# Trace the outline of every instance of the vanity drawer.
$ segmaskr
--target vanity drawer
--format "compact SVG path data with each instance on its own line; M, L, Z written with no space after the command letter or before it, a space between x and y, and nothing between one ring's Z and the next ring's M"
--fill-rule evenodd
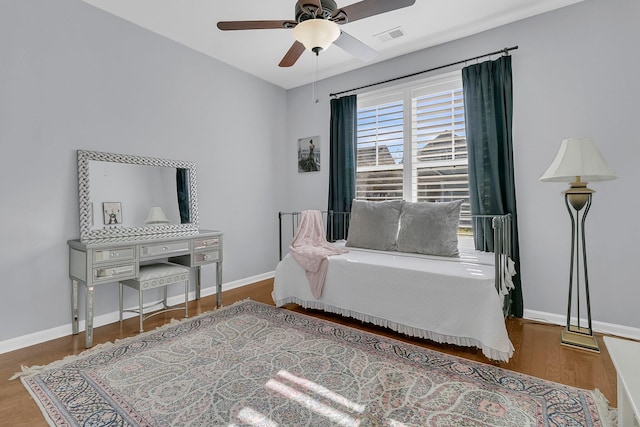
M140 247L140 254L141 258L144 257L155 256L165 254L172 256L177 254L186 253L190 252L190 241L183 241L181 242L170 242L158 244L150 245L145 245Z
M216 236L212 237L204 238L194 240L194 250L199 250L217 246L220 246L220 242L221 240L220 236Z
M110 281L121 280L135 277L137 273L136 272L136 263L129 264L122 264L105 267L95 268L93 270L93 282L97 283L101 281Z
M199 265L216 262L220 261L221 257L221 253L219 249L214 250L205 251L194 253L194 265Z
M125 247L121 248L106 250L95 250L93 253L94 262L98 263L103 262L109 261L130 260L135 259L135 247Z

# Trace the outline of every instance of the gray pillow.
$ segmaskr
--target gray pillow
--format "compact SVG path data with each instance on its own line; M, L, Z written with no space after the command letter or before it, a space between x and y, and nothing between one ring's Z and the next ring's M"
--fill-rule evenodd
M396 250L396 242L398 231L400 214L403 202L399 200L375 202L358 200L353 200L348 235L346 246L370 249L392 251Z
M460 211L462 200L451 202L436 203L426 202L404 202L400 218L400 228L397 241L397 251L405 252L454 257L459 256L458 247L458 230Z

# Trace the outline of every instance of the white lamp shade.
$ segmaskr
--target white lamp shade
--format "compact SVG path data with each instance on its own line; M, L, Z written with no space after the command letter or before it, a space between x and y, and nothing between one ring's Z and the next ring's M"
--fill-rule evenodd
M304 45L306 49L313 51L318 48L325 51L340 35L340 30L335 22L323 19L309 19L298 24L294 29L294 35L295 39Z
M540 179L540 181L553 182L571 182L579 180L586 182L607 180L611 180L617 177L615 173L608 165L606 161L597 148L593 140L587 137L574 138L564 139L556 156L552 163Z
M165 224L169 223L169 220L163 211L161 207L152 207L149 212L147 219L145 221L146 224Z

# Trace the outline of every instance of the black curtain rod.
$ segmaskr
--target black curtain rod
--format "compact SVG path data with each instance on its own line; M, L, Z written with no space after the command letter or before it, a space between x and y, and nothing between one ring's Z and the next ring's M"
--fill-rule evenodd
M518 49L518 46L514 46L508 48L474 57L444 65L436 67L426 70L390 79L383 81L362 86L348 90L338 92L329 94L332 97L336 97L342 94L387 83L411 77L425 73L468 62L471 61L499 54L503 54L506 56L512 50Z

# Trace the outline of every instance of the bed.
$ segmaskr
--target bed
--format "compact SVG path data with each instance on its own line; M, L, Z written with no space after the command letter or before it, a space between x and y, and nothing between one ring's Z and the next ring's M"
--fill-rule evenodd
M472 239L456 239L455 257L402 251L402 247L390 246L385 250L362 247L353 238L359 225L382 234L381 227L372 227L367 221L355 223L352 216L348 240L337 239L333 244L349 252L328 257L328 266L321 296L317 298L313 296L304 268L289 253L283 257L282 248L286 239L282 221L290 220L290 231L295 234L300 212L279 213L281 248L281 260L276 267L273 296L276 306L294 303L305 308L323 310L378 325L407 335L455 345L479 348L487 358L498 361L508 361L514 351L507 333L504 318L508 305L511 274L508 245L510 225L510 216L476 216L473 221L482 222L489 231L495 249L493 253L474 250ZM333 223L336 213L328 212L325 216L328 230L333 230ZM397 240L402 234L401 226L395 235Z

